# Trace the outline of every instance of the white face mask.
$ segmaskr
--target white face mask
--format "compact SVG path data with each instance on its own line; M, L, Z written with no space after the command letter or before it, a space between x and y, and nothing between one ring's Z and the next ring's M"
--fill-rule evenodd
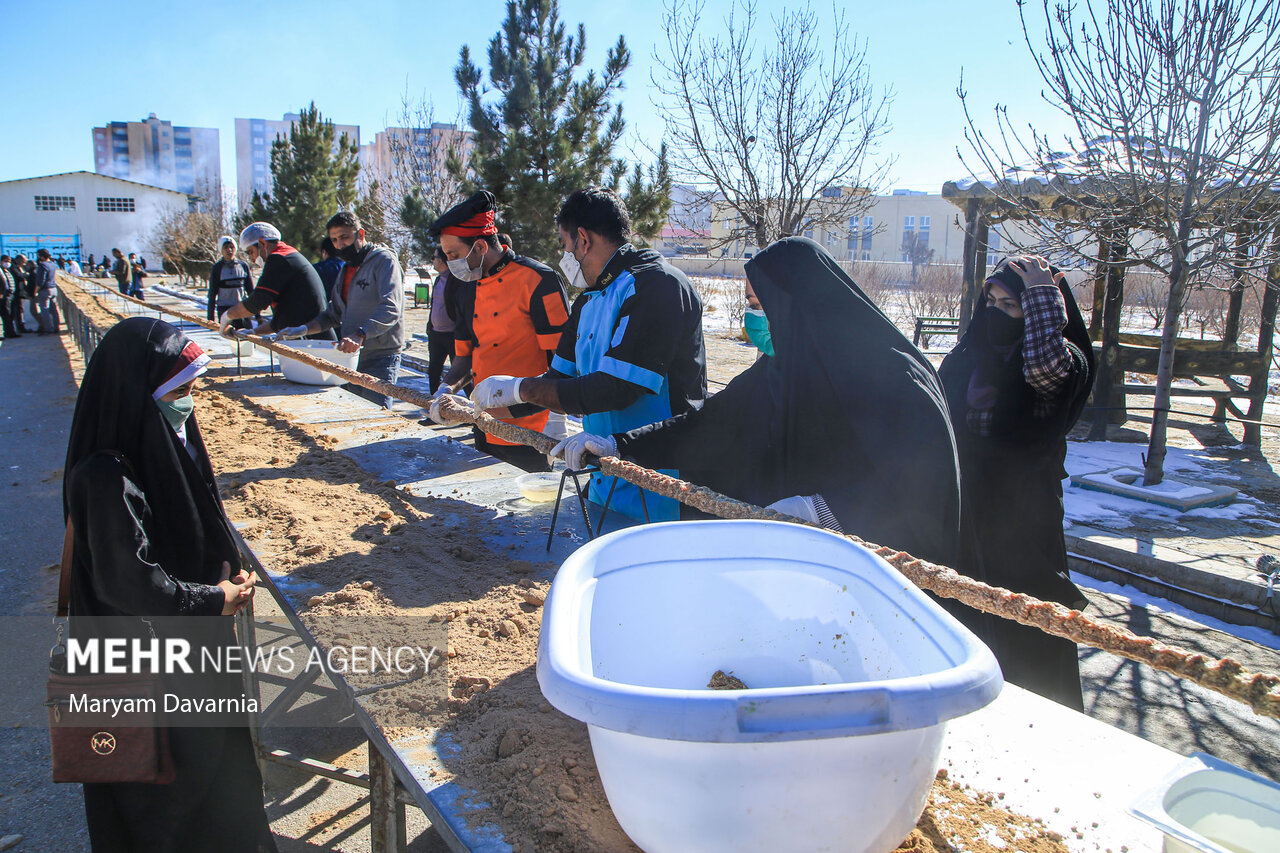
M468 259L474 249L474 245L465 257L446 261L451 276L461 281L475 281L481 278L481 267L471 268L469 264Z
M581 289L586 289L588 286L582 271L580 263L570 251L565 251L559 262L559 266L565 274L569 285Z

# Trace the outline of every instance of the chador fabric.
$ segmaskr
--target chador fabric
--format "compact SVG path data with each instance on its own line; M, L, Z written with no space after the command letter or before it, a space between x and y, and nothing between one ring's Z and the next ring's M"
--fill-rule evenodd
M696 411L618 437L620 453L650 467L680 469L683 478L761 506L794 495L821 494L846 532L944 564L953 559L959 531L959 479L954 443L940 384L930 364L818 244L800 237L780 240L747 263L746 273L768 319L775 355L762 357Z
M1088 603L1069 577L1063 528L1063 480L1067 434L1084 408L1094 376L1093 352L1086 326L1068 286L1063 282L1010 291L1022 295L1025 332L1010 344L993 325L994 311L980 302L965 334L940 367L960 454L963 489L964 546L957 569L990 584L1080 609ZM984 617L976 629L997 655L1007 680L1075 708L1082 708L1076 645L1069 641L995 617ZM1028 370L1029 356L1051 346L1059 353L1052 393L1045 394L1027 379L1038 376L1036 364Z
M73 528L69 621L70 635L79 638L120 636L122 624L135 639L147 638L146 617L182 617L163 620L157 632L187 640L197 660L207 647L236 645L230 617L221 616L225 598L217 583L241 567L239 553L216 488L213 471L194 414L184 424L186 447L166 420L154 397L160 388L197 370L202 353L171 324L138 316L120 322L103 337L86 370L73 417L64 474L64 511ZM83 793L93 851L275 851L262 803L261 780L243 716L223 715L206 727L191 727L193 719L169 718L176 777L170 784L85 784ZM185 676L166 677L165 690L205 698L240 696L239 676L226 674L196 684Z

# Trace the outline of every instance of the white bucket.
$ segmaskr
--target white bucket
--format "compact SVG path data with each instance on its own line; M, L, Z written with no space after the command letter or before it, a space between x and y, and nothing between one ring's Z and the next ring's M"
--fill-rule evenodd
M1130 813L1165 832L1164 852L1169 853L1274 853L1280 850L1280 785L1204 753L1197 753L1181 764L1167 777L1130 807Z
M255 351L255 346L252 341L244 340L234 340L230 342L230 348L231 355L243 358L249 357L253 355Z
M1003 682L991 651L876 555L837 535L796 525L759 520L657 523L611 533L584 546L561 566L545 606L537 671L542 692L556 709L587 723L602 782L619 825L646 851L725 851L832 850L886 853L903 840L921 814L937 767L946 721L982 707L997 697ZM715 670L725 670L745 682L747 690L715 691L705 688Z
M280 362L284 378L290 381L303 384L337 386L346 383L345 379L332 373L320 370L307 364L282 356ZM310 354L327 360L344 367L354 370L358 364L359 352L345 353L339 351L334 341L310 340L300 340L280 342L287 347L306 351Z

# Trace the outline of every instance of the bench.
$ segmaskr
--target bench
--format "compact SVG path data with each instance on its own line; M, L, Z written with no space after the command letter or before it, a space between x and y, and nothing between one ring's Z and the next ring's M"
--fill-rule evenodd
M959 319L954 317L933 317L925 316L916 318L913 345L918 347L922 338L931 335L959 335Z

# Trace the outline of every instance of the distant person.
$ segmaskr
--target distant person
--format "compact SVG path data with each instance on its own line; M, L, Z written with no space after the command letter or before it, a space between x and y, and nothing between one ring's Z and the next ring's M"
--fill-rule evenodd
M388 383L396 383L405 342L403 310L403 274L395 254L385 245L368 242L359 219L353 212L339 211L326 224L327 237L342 264L340 277L331 290L327 308L305 323L281 330L286 334L296 336L308 335L335 328L339 330L338 349L345 353L359 352L358 371ZM348 390L390 409L393 399L360 386L350 386Z
M324 310L326 304L324 291L316 270L299 251L282 240L280 231L272 224L265 222L254 222L241 231L238 243L253 265L262 267L262 271L251 293L242 301L224 311L221 318L223 335L231 336L231 321L248 318L271 308L271 318L255 326L255 332L263 334L307 324ZM313 339L334 340L333 331L325 330L307 336Z
M59 270L66 270L66 261L64 257L60 255L56 258L55 262Z
M3 332L3 339L15 339L21 336L14 321L13 306L15 299L16 283L11 271L11 259L9 255L0 255L0 322Z
M207 319L212 322L224 311L240 302L254 289L248 265L243 261L236 258L236 240L230 236L221 236L219 240L219 251L221 256L211 269L206 300L207 308ZM252 329L252 322L246 318L231 321L233 328Z
M115 260L111 271L117 282L118 289L121 294L129 295L132 285L132 269L128 260L119 248L114 248L110 251Z
M68 270L71 275L78 277L83 277L83 271L78 260L73 257L68 263Z
M95 255L91 253L88 257L86 264L86 269L92 271L96 270Z
M134 253L129 253L128 257L128 261L130 269L130 289L128 295L132 296L137 299L145 301L145 293L141 282L148 276L144 265L140 263L138 256Z
M57 289L57 275L58 269L48 249L40 248L36 254L38 262L34 279L35 305L34 309L38 324L38 335L57 334L59 330L59 318L55 300Z
M14 293L11 299L11 317L16 329L19 334L29 333L34 330L29 329L25 321L24 302L29 301L28 278L25 255L19 254L12 259L10 266L10 272L14 280Z
M140 266L145 270L147 269L147 265L145 257L139 256L138 261Z
M327 236L321 241L320 250L321 261L314 265L322 283L326 299L333 292L333 288L343 270L343 262L329 237Z
M458 282L449 275L447 259L442 248L436 246L431 263L438 274L431 288L430 311L427 329L428 345L428 373L429 385L433 393L439 388L445 362L453 357L453 338L458 313L457 300Z
M1038 256L1005 259L988 278L968 329L939 367L959 451L963 512L967 537L958 570L996 586L1081 610L1088 600L1070 579L1064 535L1063 478L1067 435L1082 411L1093 384L1093 350L1088 331L1064 275ZM1000 618L986 617L975 631L989 644L999 661L1006 680L1072 708L1084 710L1076 643Z

